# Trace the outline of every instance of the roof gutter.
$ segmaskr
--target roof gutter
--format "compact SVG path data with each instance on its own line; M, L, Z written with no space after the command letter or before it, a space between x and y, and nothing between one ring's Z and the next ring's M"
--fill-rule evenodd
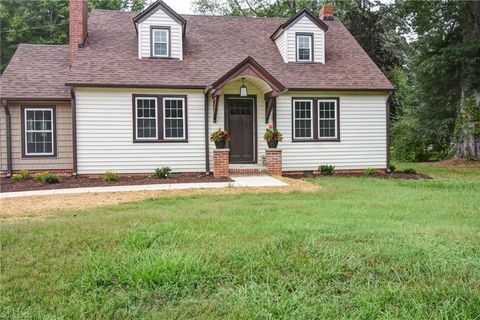
M11 117L8 105L8 101L6 100L2 100L2 103L5 111L6 117L6 128L7 148L7 177L11 177L12 173L12 155L11 134Z

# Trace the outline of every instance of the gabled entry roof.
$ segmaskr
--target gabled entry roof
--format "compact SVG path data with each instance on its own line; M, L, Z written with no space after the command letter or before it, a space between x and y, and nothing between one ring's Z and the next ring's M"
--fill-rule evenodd
M238 77L245 76L253 76L258 78L266 82L270 86L272 90L274 95L279 95L286 88L256 61L252 57L248 56L248 57L238 64L219 79L212 84L212 89L216 90L215 95L219 95L218 92L221 92L224 86L233 79Z

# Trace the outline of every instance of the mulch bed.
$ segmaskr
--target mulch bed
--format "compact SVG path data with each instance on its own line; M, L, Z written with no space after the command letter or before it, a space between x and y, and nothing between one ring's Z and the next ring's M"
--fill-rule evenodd
M59 175L61 182L52 184L36 181L31 178L27 180L19 181L14 181L8 178L2 177L1 182L0 192L7 192L54 189L90 187L109 186L137 185L156 184L189 183L222 182L229 182L233 180L226 178L214 178L213 175L200 174L196 173L187 173L183 174L171 174L167 179L159 179L153 176L149 175L119 176L118 182L107 182L103 181L102 177L97 177L79 176L75 177L67 175Z
M421 179L433 179L429 175L419 173L415 174L411 174L400 172L387 173L385 172L377 172L377 174L372 176L367 177L372 177L388 179L412 179L416 180ZM334 172L333 177L365 177L364 172ZM314 172L312 173L305 173L301 174L287 175L288 177L295 178L301 178L317 176L321 177L321 173Z

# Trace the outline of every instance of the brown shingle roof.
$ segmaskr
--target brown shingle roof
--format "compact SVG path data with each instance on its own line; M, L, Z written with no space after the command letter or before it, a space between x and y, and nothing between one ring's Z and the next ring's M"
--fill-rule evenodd
M346 89L388 90L393 88L388 80L358 44L340 21L325 21L329 28L326 34L326 64L307 64L285 63L270 36L287 19L188 15L182 15L187 21L186 34L184 40L184 60L137 59L137 37L132 20L134 13L99 10L94 10L89 19L87 47L80 49L67 82L87 85L94 84L148 86L182 86L203 87L214 82L248 56L252 57L287 88Z
M65 83L69 69L68 60L68 46L64 45L42 45L20 44L3 74L0 79L0 94L1 98L16 98L69 99L70 97L69 88L65 86Z

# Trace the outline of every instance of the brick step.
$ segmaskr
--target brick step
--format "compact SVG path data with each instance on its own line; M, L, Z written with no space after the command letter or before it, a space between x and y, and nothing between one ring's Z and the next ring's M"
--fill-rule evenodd
M266 168L230 168L229 170L229 174L232 176L242 176L255 175L259 175L266 174Z

